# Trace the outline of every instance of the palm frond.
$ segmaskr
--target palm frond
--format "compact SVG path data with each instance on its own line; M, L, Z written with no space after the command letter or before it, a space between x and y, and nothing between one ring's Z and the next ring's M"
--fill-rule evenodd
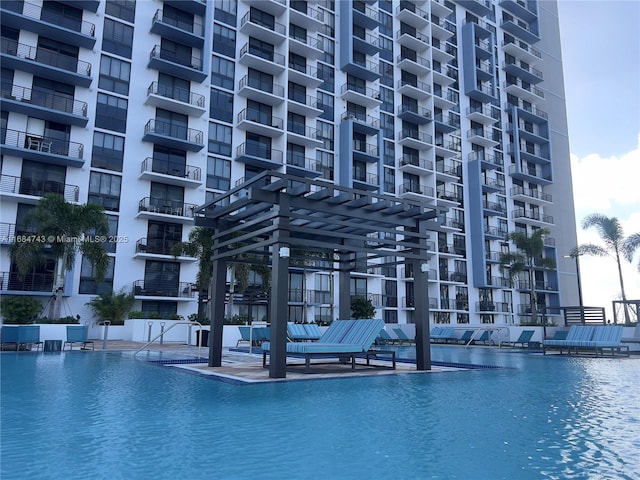
M599 257L605 256L609 256L610 254L608 250L599 245L595 244L583 244L577 247L578 255L582 255L601 256Z
M640 249L640 232L629 235L625 240L622 245L622 251L624 258L628 261L632 263L635 252ZM638 267L640 270L640 261Z

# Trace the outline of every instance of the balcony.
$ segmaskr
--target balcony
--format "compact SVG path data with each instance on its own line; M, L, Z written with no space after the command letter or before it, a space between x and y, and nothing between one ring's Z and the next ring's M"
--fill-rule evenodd
M27 273L23 276L16 272L0 272L0 290L6 294L24 292L28 292L31 294L37 294L37 291L50 296L53 289L54 273Z
M191 116L200 117L206 112L205 96L201 95L182 88L172 87L160 84L154 80L147 89L147 97L144 104Z
M96 13L101 0L57 0L61 3L73 6L74 7L79 8Z
M411 174L422 175L429 174L433 173L433 162L427 159L421 158L411 155L403 155L400 160L399 164L399 168L402 172L413 173Z
M458 77L458 70L454 67L445 64L441 64L434 62L432 73L434 82L442 86L448 86L456 82Z
M481 302L476 302L475 307L475 312L491 313L495 313L496 309L496 305L494 302L490 301L479 301Z
M497 146L500 142L493 140L491 130L482 128L472 128L467 131L467 139L475 144L484 146L485 147L493 147Z
M319 135L319 130L315 127L307 126L302 123L289 121L287 124L287 141L300 145L303 145L312 148L322 146L323 142Z
M75 57L45 49L20 43L6 38L0 38L0 59L3 67L27 72L57 81L87 88L91 85L92 80L91 73L91 63L79 60Z
M502 44L503 50L507 53L530 64L538 62L542 60L542 55L540 51L532 47L526 43L515 38L513 41L503 41Z
M487 103L491 102L496 99L496 90L492 82L479 82L475 85L470 85L466 89L465 93L472 98L482 103Z
M353 84L346 83L341 86L341 95L344 100L348 102L352 102L368 108L374 108L382 104L379 91L372 88L357 86Z
M487 263L491 263L496 264L501 262L501 260L503 253L498 251L485 251L485 260Z
M12 2L8 1L0 3L3 22L17 29L26 30L36 32L40 35L56 39L62 42L91 50L95 45L95 25L91 22L79 20L61 15L30 2Z
M507 211L506 206L502 203L489 201L484 199L482 204L484 212L487 216L491 216L495 215L500 216L506 216Z
M524 161L547 166L550 162L550 157L548 141L546 141L540 144L534 143L533 144L522 141L518 144L510 144L508 147L508 151L511 155L515 155Z
M492 178L488 176L482 177L482 191L486 193L498 193L505 194L506 189L503 177L497 178Z
M318 101L317 97L306 95L297 95L290 89L288 97L289 101L287 107L289 112L291 112L305 116L314 118L322 114L322 110L318 107Z
M289 7L289 18L291 23L302 27L308 30L314 31L323 27L324 23L324 14L321 10L308 6L306 1L299 1L291 0Z
M460 115L451 111L447 113L437 113L434 117L435 125L435 129L436 133L450 133L460 129Z
M365 1L356 1L352 3L353 21L354 25L358 25L371 30L375 29L379 25L380 19L379 10L366 3Z
M485 225L484 230L485 237L489 239L497 239L504 240L507 238L508 232L506 229L502 229L498 227L494 227Z
M138 280L133 283L133 292L136 298L143 297L155 297L162 299L171 298L177 300L191 300L195 298L195 291L194 284L187 282L174 282L162 281Z
M198 205L181 202L167 199L148 197L144 197L139 202L137 218L165 221L170 221L175 223L190 224L194 222L194 210Z
M365 190L379 190L379 179L378 175L374 173L364 172L354 172L352 181L353 183L353 188Z
M398 132L397 139L398 143L404 146L420 150L431 148L433 144L433 137L429 134L411 129L405 128Z
M545 96L544 92L530 83L524 82L520 79L514 82L503 82L504 91L532 103L536 103L544 100Z
M525 62L516 60L512 60L507 62L503 62L502 67L506 73L518 77L524 81L533 84L537 84L543 81L543 72Z
M552 195L543 192L537 188L533 188L527 189L521 186L515 186L511 188L511 195L514 200L526 201L532 203L552 204Z
M238 84L238 94L245 97L259 102L265 104L273 106L278 105L284 102L284 93L285 89L282 85L276 84L265 85L258 80L246 75L241 78Z
M347 111L342 114L341 120L344 122L352 121L353 125L353 131L361 133L371 136L377 135L380 129L379 119L372 116L350 111Z
M448 110L457 106L459 102L459 94L457 91L450 89L442 90L444 89L436 89L433 96L434 102L434 106L438 107L444 110Z
M309 304L320 305L329 305L333 303L332 292L328 291L316 290L308 290L307 293L307 301Z
M298 176L314 178L320 176L322 172L321 167L322 167L321 163L314 158L306 157L299 155L295 155L289 152L288 151L286 160L287 168L287 172Z
M355 160L362 161L366 162L371 163L379 161L379 152L378 145L365 142L357 139L352 139L353 159Z
M548 226L554 224L554 220L552 216L548 215L541 214L537 209L533 210L522 208L518 208L520 209L515 209L512 213L512 218L521 222L532 224L538 226Z
M414 32L407 29L401 29L396 32L396 40L400 45L411 49L417 52L425 52L429 48L430 44L429 38L428 36L417 31Z
M79 199L79 187L75 185L64 184L59 182L47 180L26 178L2 174L0 177L0 193L5 202L11 199L20 203L37 204L42 197L47 194L57 194L62 196L67 202L78 203Z
M204 136L202 131L193 129L180 125L158 120L150 119L145 126L143 141L169 147L177 148L188 151L197 152L204 148Z
M468 160L471 162L476 161L480 161L483 168L489 170L497 169L504 166L504 162L502 154L503 153L497 152L495 154L477 151L473 151L468 154Z
M323 83L322 79L318 78L318 71L316 67L309 65L301 65L290 61L288 65L289 66L288 75L289 81L314 89Z
M452 61L456 59L457 47L447 41L441 41L436 38L432 38L432 47L431 51L433 62L439 62L442 64L448 64Z
M484 125L491 125L497 122L500 118L500 110L494 106L489 104L486 104L478 106L472 107L468 107L466 111L467 118L473 121L480 123Z
M139 178L145 180L180 186L187 188L196 188L202 186L201 171L200 167L189 165L183 165L175 163L171 163L147 157L142 163Z
M518 117L537 123L542 119L544 120L548 120L548 114L535 106L527 104L519 99L517 104L513 104L509 102L505 103L505 109L510 110L514 108L518 108Z
M0 225L0 244L5 245L9 245L15 241L16 231L16 224L2 222Z
M204 28L202 24L197 22L186 22L167 17L163 13L162 9L158 9L153 18L150 32L158 35L164 38L169 39L181 44L202 49L204 45Z
M428 123L432 121L431 111L426 108L418 106L412 105L399 105L397 111L397 116L402 119L410 122L415 124L422 125Z
M206 11L207 4L207 0L164 0L164 3L178 8L198 16L204 16Z
M270 24L261 20L261 19L252 17L252 12L248 11L241 19L240 31L248 36L261 40L274 45L279 45L283 43L286 37L286 26L277 22Z
M503 9L508 11L519 17L528 21L532 21L536 19L538 14L537 13L537 8L536 10L537 2L526 0L501 0L500 5Z
M36 90L9 83L2 83L1 89L3 109L42 119L57 122L63 122L70 125L85 127L88 122L87 109L87 103L65 96L57 94L51 91Z
M469 10L482 17L491 14L493 11L493 5L492 0L460 0L457 2Z
M458 161L453 161L449 162L436 162L436 179L445 182L459 182L461 178L462 174L462 163Z
M417 7L414 1L400 1L400 5L396 9L396 17L401 21L418 29L422 29L430 24L430 17L428 12Z
M414 74L418 76L423 76L428 74L431 70L431 62L426 58L418 55L412 56L402 55L398 55L396 60L398 68Z
M419 81L410 81L401 79L397 83L397 91L403 95L407 95L418 100L423 100L427 99L431 97L431 87L428 83Z
M456 34L456 28L455 24L447 19L440 19L433 14L431 17L431 28L432 36L442 41L444 41L450 38Z
M539 165L533 165L531 166L515 164L516 165L510 165L509 170L509 174L515 179L527 181L531 183L542 185L550 185L553 181L551 166L547 165L543 167Z
M517 125L510 123L507 124L507 131L511 133L515 133L513 128L517 126L518 136L521 141L527 141L535 143L544 144L549 142L548 124L546 122L541 124L528 124L519 120Z
M398 192L400 197L405 198L415 199L423 201L427 198L434 198L434 189L427 185L421 184L417 184L410 182L406 182L399 186Z
M540 41L540 38L535 20L530 23L515 18L503 12L503 19L500 26L507 32L514 36L523 40L528 43L532 44Z
M316 59L321 56L323 52L321 43L318 39L308 35L307 37L289 36L289 51L305 57L308 60Z
M264 169L276 169L282 167L283 163L283 152L275 149L271 149L270 146L245 142L237 147L235 160L242 163Z
M155 45L151 51L149 60L148 67L163 73L199 83L201 83L207 78L208 74L203 71L203 64L202 60L199 56L193 55L190 57L186 57L167 50L163 50L160 45Z
M436 191L437 205L447 208L455 207L459 207L463 200L461 195L456 192L451 190L437 189Z
M381 74L380 69L380 64L378 60L364 55L360 57L352 54L346 63L342 66L342 70L347 73L351 74L361 79L371 82L375 81L380 78ZM354 46L354 48L354 54L356 51Z
M242 109L237 115L237 128L273 138L279 137L283 134L284 120L280 117L264 115L257 111L252 109Z
M172 253L172 249L178 242L164 239L142 238L136 241L135 258L152 259L163 259L173 261L193 262L197 260L194 256L182 255L176 257Z
M375 55L381 51L380 45L380 41L379 37L370 33L365 29L362 31L354 29L353 36L353 47L354 51L360 52L371 56Z
M81 168L84 164L83 155L84 148L83 144L68 141L64 141L57 138L39 135L22 131L6 129L4 140L2 146L4 155L12 155L20 157L24 159L38 161L43 163Z
M285 69L285 56L275 52L267 53L261 50L251 47L248 42L241 48L240 52L239 63L248 67L253 68L272 75L280 75Z

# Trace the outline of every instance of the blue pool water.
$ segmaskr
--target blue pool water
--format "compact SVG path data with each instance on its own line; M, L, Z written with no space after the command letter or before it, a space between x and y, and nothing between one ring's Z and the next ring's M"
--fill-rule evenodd
M170 367L153 365L116 352L78 352L58 354L0 353L2 373L1 452L0 479L278 479L283 478L306 479L640 479L640 360L552 357L475 348L433 347L433 360L507 367L456 372L261 384L240 386L217 381ZM400 356L410 356L413 350L404 348Z

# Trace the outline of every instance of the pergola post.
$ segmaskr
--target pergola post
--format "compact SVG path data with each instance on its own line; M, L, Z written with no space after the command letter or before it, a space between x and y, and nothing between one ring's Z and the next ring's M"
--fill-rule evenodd
M338 280L338 301L339 305L338 312L338 319L342 320L351 318L351 305L350 282L350 254L347 252L341 252L338 257L339 261Z
M422 245L427 241L424 239L419 239L420 246L412 250L418 256L410 261L413 269L414 283L414 301L415 308L414 319L416 331L416 368L421 371L431 369L430 334L429 323L429 305L428 274L429 270L427 260L426 249ZM422 222L418 221L419 231L422 234L426 234L426 229Z
M289 244L282 241L283 238L288 238L289 216L289 201L286 195L278 195L278 201L277 205L278 215L274 222L275 230L272 237L275 241L273 244L271 257L272 269L271 295L269 307L270 311L270 353L269 378L286 378L286 355L289 285L289 258L291 253Z
M225 307L226 273L227 262L223 259L214 259L212 267L212 278L210 288L210 293L209 312L211 328L209 339L209 361L208 365L211 367L220 367L222 362L223 331ZM215 249L213 253L217 253Z

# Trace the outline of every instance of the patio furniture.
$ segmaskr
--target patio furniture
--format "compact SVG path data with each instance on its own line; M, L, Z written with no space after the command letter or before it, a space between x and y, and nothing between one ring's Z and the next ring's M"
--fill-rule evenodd
M410 343L415 343L415 339L413 339L409 338L401 328L394 328L393 330L396 335L398 340L400 344L407 343L412 344Z
M531 339L535 332L534 330L523 330L520 334L517 340L513 341L514 342L508 341L500 343L500 347L509 345L514 347L518 344L521 344L525 348L525 344L529 345Z
M63 351L68 344L72 351L75 343L80 344L80 350L89 350L88 346L90 345L92 350L94 350L94 342L87 339L87 332L88 328L85 326L81 326L69 325L66 327L67 333L67 338L63 345Z

